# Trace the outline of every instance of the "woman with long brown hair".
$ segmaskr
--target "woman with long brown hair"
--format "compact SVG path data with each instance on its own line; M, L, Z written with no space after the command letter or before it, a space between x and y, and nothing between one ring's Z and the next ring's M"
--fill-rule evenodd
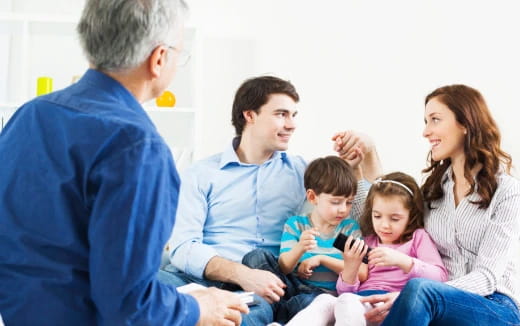
M452 85L438 88L425 98L425 126L423 135L430 142L429 165L423 172L428 175L421 189L426 203L425 227L437 246L449 274L449 281L444 283L423 279L411 279L402 291L369 297L362 300L370 303L385 302L366 314L367 321L384 321L383 325L520 325L520 272L516 260L520 230L520 181L509 174L512 164L511 157L500 148L500 133L481 94L473 88L463 85Z

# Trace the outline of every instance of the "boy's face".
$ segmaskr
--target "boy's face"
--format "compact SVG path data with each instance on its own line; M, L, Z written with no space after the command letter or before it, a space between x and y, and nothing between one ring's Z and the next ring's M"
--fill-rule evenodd
M246 111L246 128L257 142L259 150L266 152L283 151L287 150L289 141L295 129L296 103L292 98L284 94L271 94L267 103L260 107L258 113L251 111Z
M382 244L391 244L398 243L399 240L406 228L409 220L409 211L403 204L403 199L399 196L385 196L375 195L372 207L372 221L374 229Z
M307 199L315 206L312 212L312 216L316 218L321 223L330 226L338 226L344 219L348 217L352 208L354 198L354 194L348 197L342 196L335 196L330 194L322 193L317 196L313 190L307 190Z

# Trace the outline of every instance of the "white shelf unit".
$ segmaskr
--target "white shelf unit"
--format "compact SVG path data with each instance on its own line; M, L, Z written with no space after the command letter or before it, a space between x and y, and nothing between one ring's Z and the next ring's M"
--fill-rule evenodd
M70 85L74 76L80 76L88 69L88 64L83 54L77 38L76 27L83 3L75 3L71 9L70 1L65 14L43 12L53 7L42 8L40 3L32 0L18 0L0 5L0 72L0 131L19 106L36 96L36 81L39 76L47 76L53 78L53 90L58 90ZM185 67L179 67L174 82L167 88L176 95L176 106L171 108L160 108L155 105L155 100L145 103L144 107L174 154L177 166L181 170L191 163L197 152L199 144L200 117L202 105L200 100L201 70L201 49L198 32L192 26L185 29L185 43L187 50L191 52L191 59ZM53 0L59 6L62 0ZM39 6L34 12L34 6Z

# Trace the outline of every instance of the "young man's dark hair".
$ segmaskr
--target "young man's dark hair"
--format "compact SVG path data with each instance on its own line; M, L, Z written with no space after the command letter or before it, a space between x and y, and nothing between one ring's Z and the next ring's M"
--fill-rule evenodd
M318 195L322 193L326 193L336 196L348 196L355 195L357 191L357 180L351 166L344 160L336 156L327 156L327 157L315 159L308 166L304 175L304 185L306 190L311 189Z
M299 102L299 96L294 86L288 81L272 76L263 76L252 78L247 80L240 86L235 95L232 110L232 123L235 128L237 136L241 136L246 122L242 112L252 110L258 113L261 106L267 103L271 94L284 94L292 98L295 102Z

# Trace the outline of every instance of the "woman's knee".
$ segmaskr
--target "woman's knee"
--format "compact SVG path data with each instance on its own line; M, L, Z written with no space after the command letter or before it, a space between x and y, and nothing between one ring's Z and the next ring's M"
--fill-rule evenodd
M440 289L443 285L443 283L436 281L431 280L422 278L414 278L409 280L401 292L400 296L402 300L409 300L416 301L420 297L428 297L433 294L437 293L442 290Z

